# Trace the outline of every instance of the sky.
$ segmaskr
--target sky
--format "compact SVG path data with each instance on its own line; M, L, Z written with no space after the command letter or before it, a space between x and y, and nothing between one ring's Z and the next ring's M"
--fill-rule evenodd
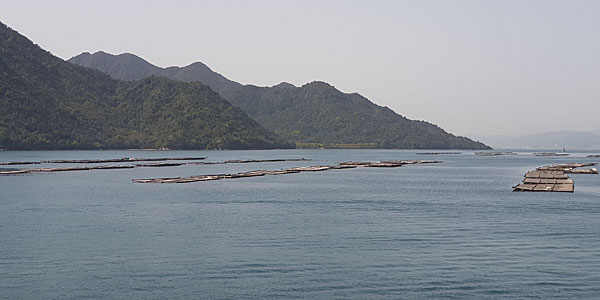
M356 92L409 118L432 122L455 134L479 137L505 135L519 135L562 130L600 130L600 1L568 0L497 0L331 1L302 0L244 1L223 0L215 1L33 1L21 0L0 2L0 21L20 32L45 49L64 59L86 52L133 53L158 66L184 66L199 60L228 78L242 83L269 86L285 81L299 86L315 80L325 81L345 92Z

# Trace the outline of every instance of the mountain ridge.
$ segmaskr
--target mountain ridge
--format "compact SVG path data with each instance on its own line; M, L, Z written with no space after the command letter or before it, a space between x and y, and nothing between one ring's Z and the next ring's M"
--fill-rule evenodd
M490 149L488 145L448 133L438 126L429 122L417 120L410 120L387 107L380 106L357 93L343 93L328 83L321 81L314 81L298 87L285 82L269 87L262 87L251 85L244 85L230 80L206 67L202 72L194 73L190 71L192 64L184 67L159 68L141 58L133 62L142 63L147 69L151 66L161 69L154 75L182 81L200 81L208 85L235 106L239 107L266 128L291 141L306 143L374 144L381 148L422 149L426 148L449 149ZM96 60L104 62L102 66L96 64L95 68L118 79L127 79L120 72L128 67L117 59L118 55L102 56ZM70 62L94 68L88 59L84 59L79 55L69 59ZM142 73L126 75L132 78L144 77ZM121 68L115 72L114 67L120 64ZM170 74L165 70L174 70Z
M117 55L112 54L102 51L98 51L93 54L85 52L71 58L66 61L76 64L92 68L100 71L109 75L115 79L124 80L139 80L152 75L187 82L200 81L209 86L215 91L219 93L226 89L236 88L242 85L239 83L229 80L219 73L215 72L202 62L195 62L184 67L174 66L163 68L154 65L142 58L134 54L128 53L124 53Z

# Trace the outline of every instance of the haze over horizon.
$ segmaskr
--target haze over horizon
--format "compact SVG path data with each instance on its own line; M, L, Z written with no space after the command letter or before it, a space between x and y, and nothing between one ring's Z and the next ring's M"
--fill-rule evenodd
M100 5L85 7L75 1L22 1L0 4L0 20L65 60L82 52L105 51L114 54L128 52L139 56L158 66L183 66L199 61L228 78L246 84L269 86L285 81L298 86L316 80L328 82L345 92L356 92L409 118L430 121L453 133L468 136L516 135L565 130L591 131L600 129L598 95L600 91L600 41L597 37L600 21L596 17L600 4L596 1L380 1L374 2L342 1L264 1L172 2L167 4L156 1L105 1Z

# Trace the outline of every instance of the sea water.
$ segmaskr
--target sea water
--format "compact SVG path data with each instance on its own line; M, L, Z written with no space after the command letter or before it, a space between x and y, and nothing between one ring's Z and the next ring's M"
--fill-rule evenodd
M469 151L454 155L425 155L416 150L276 150L272 151L92 151L0 152L0 161L140 157L206 156L208 161L244 159L307 158L313 161L212 165L41 173L0 177L0 299L598 299L600 295L600 177L596 175L570 175L575 182L575 193L538 193L512 192L511 186L518 184L526 171L546 164L598 161L577 152L568 157L534 157L530 152L512 156L480 157ZM398 168L362 168L178 184L134 184L131 179L226 173L328 164L344 161L415 160L443 160L441 164L409 165ZM23 167L65 166L61 165L36 165Z

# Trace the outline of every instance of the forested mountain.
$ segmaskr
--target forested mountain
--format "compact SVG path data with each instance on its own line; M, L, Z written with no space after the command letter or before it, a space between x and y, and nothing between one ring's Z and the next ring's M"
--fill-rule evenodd
M232 106L207 86L198 82L188 83L161 78L151 77L137 81L123 81L115 80L100 72L66 62L39 47L15 31L0 22L0 149L76 149L131 148L211 149L224 148L228 149L277 148L293 146L258 124L238 108Z
M280 84L269 88L246 86L223 95L233 104L241 108L262 125L291 140L312 143L330 143L343 144L352 143L369 144L373 143L382 148L422 149L426 148L437 149L485 149L489 147L463 137L457 137L446 132L437 126L423 121L410 120L385 107L378 106L357 93L349 94L343 93L325 82L313 82L298 88L289 84Z
M323 82L314 82L298 87L285 83L270 87L260 87L236 83L211 70L203 64L197 63L184 67L159 68L132 54L113 55L102 52L92 54L84 53L69 60L70 62L97 69L119 79L139 79L150 74L185 81L200 81L208 85L233 104L239 107L263 126L292 141L305 143L338 144L368 144L380 148L386 148L489 149L486 145L466 138L452 135L435 125L427 122L410 120L385 107L378 106L359 94L346 94Z

